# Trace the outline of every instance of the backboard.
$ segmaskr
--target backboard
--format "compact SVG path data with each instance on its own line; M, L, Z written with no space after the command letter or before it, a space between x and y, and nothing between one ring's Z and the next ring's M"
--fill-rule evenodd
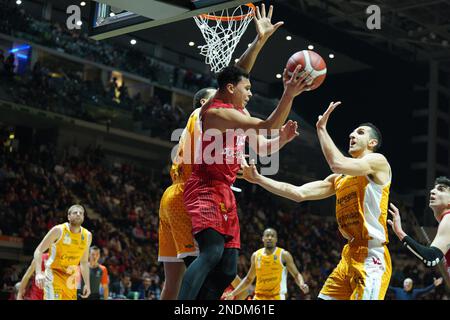
M189 18L204 13L213 12L241 5L252 1L246 0L165 0L160 1L154 0L101 0L101 2L91 2L90 16L89 21L89 33L90 37L96 40L100 40L125 34Z

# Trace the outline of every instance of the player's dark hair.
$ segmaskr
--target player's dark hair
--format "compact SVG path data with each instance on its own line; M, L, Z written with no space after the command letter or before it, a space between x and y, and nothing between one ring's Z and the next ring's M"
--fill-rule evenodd
M207 99L211 93L212 90L216 90L214 88L210 87L206 88L201 89L195 93L193 101L193 105L194 109L196 109L202 107L201 102L199 102L203 99Z
M450 179L448 177L444 176L441 176L435 179L435 185L441 184L447 186L449 189L450 187Z
M370 138L375 139L379 142L377 144L373 149L374 153L375 152L379 150L382 144L382 137L381 132L373 123L367 122L359 125L359 127L364 126L370 127L371 128L370 133Z
M217 80L219 88L219 90L221 90L225 88L227 84L231 84L235 85L244 78L250 79L249 78L249 74L244 70L238 67L234 66L230 66L225 68L217 75Z
M100 251L100 248L97 246L94 245L90 247L90 251L96 250L94 251Z

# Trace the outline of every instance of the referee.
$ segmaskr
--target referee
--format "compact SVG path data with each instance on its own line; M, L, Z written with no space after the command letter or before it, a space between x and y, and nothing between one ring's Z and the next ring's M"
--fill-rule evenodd
M89 262L91 293L89 297L85 299L80 298L81 293L81 289L79 289L84 287L84 283L80 276L80 285L78 291L78 300L100 300L102 295L104 300L108 300L109 294L109 278L107 268L99 263L100 253L100 249L96 246L91 246L90 249ZM100 288L102 288L103 294L100 293Z

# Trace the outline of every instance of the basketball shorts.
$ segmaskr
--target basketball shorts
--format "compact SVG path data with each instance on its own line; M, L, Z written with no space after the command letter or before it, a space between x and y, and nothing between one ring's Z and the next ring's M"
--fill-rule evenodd
M192 177L185 183L184 202L185 206L192 219L192 230L194 235L205 229L211 228L225 236L225 248L233 248L240 249L240 229L236 203L234 195L229 185L217 180L206 180L203 178L196 178Z
M391 276L392 270L390 255L386 245L368 246L348 245L344 246L340 262L327 279L319 294L319 298L329 300L383 300L387 291Z
M185 211L183 200L184 183L177 183L166 189L161 199L159 213L159 246L158 261L163 262L182 262L186 256L198 256L198 249L192 234L192 224L190 215Z
M47 268L45 273L46 277L44 287L44 300L77 300L77 293L76 280L77 276L76 271L77 266L73 266L73 272L74 273L69 273L56 269ZM71 271L72 268L69 267Z

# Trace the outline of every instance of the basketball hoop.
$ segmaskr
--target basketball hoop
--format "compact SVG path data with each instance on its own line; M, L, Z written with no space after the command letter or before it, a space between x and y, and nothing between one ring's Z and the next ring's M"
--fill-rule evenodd
M206 43L205 45L199 46L200 54L206 56L205 63L211 65L211 71L218 72L229 65L233 53L243 34L254 16L256 9L252 2L235 8L229 15L229 9L223 9L220 15L208 14L204 14L194 17L195 22L201 31Z

